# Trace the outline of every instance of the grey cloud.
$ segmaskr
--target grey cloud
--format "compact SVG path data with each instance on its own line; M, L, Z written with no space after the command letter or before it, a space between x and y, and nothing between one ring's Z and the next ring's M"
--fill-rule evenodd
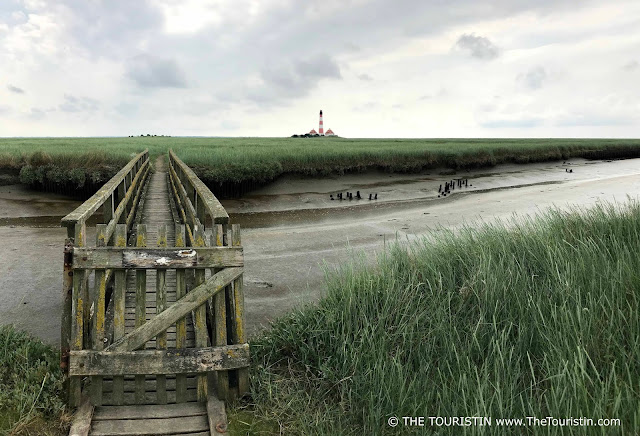
M340 79L341 77L340 69L334 60L325 55L315 57L310 60L296 61L295 68L298 74L302 78L333 78Z
M131 79L139 86L145 88L160 88L164 87L183 88L187 85L185 76L175 60L171 59L164 59L149 55L139 55L130 60L127 66L127 70L126 75Z
M474 57L480 59L489 60L497 58L500 52L497 46L490 41L487 37L477 36L474 34L463 34L458 39L455 45L456 48L467 51Z
M331 48L330 56L334 59L345 53L351 56L368 56L368 51L397 46L407 35L416 36L435 34L451 26L469 26L478 21L500 18L529 11L534 13L552 11L557 8L568 8L572 3L566 0L532 2L524 0L502 0L498 3L488 5L470 0L463 0L453 8L449 3L432 0L399 0L392 2L385 0L371 0L364 2L343 2L338 12L329 17L300 14L304 7L295 2L283 2L261 10L260 15L247 22L245 13L249 6L244 2L239 2L233 14L223 7L219 9L222 24L214 24L187 35L158 35L149 42L149 50L166 53L175 53L176 59L198 59L185 67L202 81L214 74L218 83L225 83L212 89L212 93L226 101L240 102L250 93L254 101L275 98L283 92L247 87L256 72L256 65L279 64L273 59L299 59ZM295 71L282 71L281 67L271 65L265 75L277 83L295 83ZM491 56L497 51L492 43L483 49L481 44L475 50L481 56ZM307 92L289 94L290 98L306 96ZM237 15L242 20L234 21ZM276 75L284 76L277 80ZM331 24L328 29L328 18Z
M43 119L48 111L39 108L35 108L35 107L30 109L29 113L27 115L28 118L32 120L39 120Z
M72 95L64 94L64 102L58 106L58 109L64 112L76 113L77 112L91 112L95 111L99 108L99 104L96 100L86 97L76 97Z
M359 79L363 81L371 81L374 79L371 76L365 73L366 74L361 74L357 76L358 78Z
M637 62L639 61L633 60L624 65L623 68L626 71L634 71L640 68L640 63Z
M524 86L530 89L535 90L539 89L542 87L548 76L546 70L542 67L538 66L531 69L527 72L523 74L517 75L517 80L521 82Z
M24 90L20 88L10 84L7 87L7 89L13 93L20 94L24 94L25 92Z
M4 115L10 113L12 108L6 105L0 105L0 115Z
M159 7L150 0L105 0L88 2L73 0L63 0L59 2L64 6L60 13L66 15L64 22L68 23L70 32L79 44L83 46L92 54L99 57L106 56L122 58L123 48L128 47L137 48L136 44L162 34L164 18ZM45 5L45 11L50 8Z
M308 95L310 91L316 87L319 80L328 79L341 79L342 77L339 67L335 61L326 55L319 55L309 59L300 60L263 68L259 74L265 86L253 87L244 93L244 98L263 104L276 104L292 98ZM238 99L237 95L222 92L218 96L224 99Z

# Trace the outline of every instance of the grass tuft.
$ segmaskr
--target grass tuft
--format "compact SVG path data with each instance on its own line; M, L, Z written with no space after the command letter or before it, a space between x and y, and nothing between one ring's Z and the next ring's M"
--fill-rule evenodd
M59 366L59 353L51 347L23 332L18 332L11 326L0 326L0 434L63 434L67 419L63 418L65 409L61 398L62 390L62 376Z

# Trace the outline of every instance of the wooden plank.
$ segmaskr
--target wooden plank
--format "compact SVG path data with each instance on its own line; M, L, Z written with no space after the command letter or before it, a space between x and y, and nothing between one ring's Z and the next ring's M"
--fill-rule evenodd
M135 401L135 394L132 392L125 392L124 397L124 405L138 405ZM156 392L145 392L145 397L144 404L153 404L157 405ZM197 402L197 394L196 389L187 389L187 402ZM103 397L103 401L104 405L114 405L111 393L104 393ZM169 405L175 403L175 391L167 391L167 401Z
M113 351L129 351L136 350L149 340L155 336L205 302L214 295L219 292L229 283L237 278L243 272L243 268L226 268L208 279L201 285L194 289L164 311L140 327L131 332L119 340L115 340L106 350Z
M203 348L209 346L209 340L206 322L206 305L202 304L194 309L194 320L195 342L196 347ZM198 376L198 397L199 401L206 401L208 388L208 375L204 374ZM205 240L204 227L198 226L195 230L194 234L195 240L195 247L203 247L206 245ZM196 287L200 286L205 282L206 274L205 269L196 269L194 273L194 283Z
M247 341L245 329L244 314L243 276L241 274L233 283L233 313L234 319L232 325L232 343L241 344ZM249 392L249 376L248 369L240 369L237 371L238 389L238 394L240 397ZM232 246L237 247L241 246L241 229L239 224L232 224Z
M70 350L83 350L84 320L85 303L84 296L84 288L86 283L84 270L78 270L73 272L72 309L72 335L70 345ZM73 377L70 381L70 404L73 408L79 406L81 397L81 380ZM86 241L86 226L84 222L75 225L74 242L75 246L84 246Z
M156 383L155 376L149 375L136 375L135 378L142 377L144 381L144 394L156 391ZM169 375L168 373L166 386L167 392L176 391L176 376ZM136 388L135 384L130 380L130 376L125 375L124 392L135 392ZM197 385L195 376L186 377L186 387L189 389L195 389ZM113 388L113 381L105 378L103 390L104 394L112 392ZM180 403L186 401L186 391L185 393L185 401L176 401ZM137 404L144 404L144 395L142 399L143 402Z
M206 415L208 410L203 403L195 402L190 403L172 404L160 407L156 405L124 406L107 406L98 408L94 413L93 421L100 421L118 419L142 419L167 418Z
M161 314L167 307L166 296L166 270L156 270L156 302L157 314ZM157 377L157 396L159 404L167 404L166 387L166 377L162 375ZM166 225L161 225L158 229L158 235L157 246L161 248L167 248L167 230ZM156 348L160 350L167 348L167 334L166 330L157 334L156 341Z
M187 344L187 320L185 316L176 322L176 348L181 349L185 348ZM176 299L179 300L186 295L186 290L185 269L176 269ZM186 401L186 374L178 374L176 382L176 402L182 402ZM186 247L186 237L184 224L177 224L175 231L175 247Z
M106 200L110 196L133 166L139 160L148 160L148 150L146 150L136 156L113 177L106 183L89 199L69 214L62 219L61 224L66 227L75 226L76 223L83 222L91 216Z
M93 350L100 351L104 348L105 328L106 296L106 273L104 269L98 269L95 271L93 301L94 312L92 330L92 338ZM91 379L92 399L93 405L99 406L102 402L102 383L103 381L101 376L96 376ZM105 244L104 232L106 227L105 223L96 225L96 247Z
M115 386L116 376L129 375L144 375L151 374L160 375L186 373L200 373L241 368L249 366L249 344L244 344L211 347L157 350L119 351L102 351L82 350L70 352L70 374L80 376L105 375L114 375L114 390Z
M185 175L191 182L194 188L205 204L214 224L224 224L228 223L229 219L227 212L217 199L209 189L184 162L183 163L171 149L169 155L174 164L178 166Z
M129 247L119 248L115 247L73 248L73 269L128 269L132 268L145 269L194 268L219 268L243 266L243 247L204 247L178 249L168 248L137 248Z
M63 287L62 291L63 299L63 306L61 324L61 346L60 367L65 378L64 388L66 397L68 397L69 390L68 379L66 379L68 366L68 358L72 333L73 279L72 260L72 256L74 240L74 232L67 228L68 236L65 241L64 252L63 279Z
M92 436L97 436L138 435L163 435L182 434L186 432L200 432L208 430L208 421L206 415L198 415L183 417L161 418L146 420L115 420L97 421L93 424L91 432Z
M210 433L212 436L223 435L227 433L228 428L227 423L227 419L224 402L210 395L207 401L207 414Z
M114 342L123 337L125 333L125 322L124 318L125 308L126 276L124 270L118 270L114 272L115 277L114 300L114 321L113 325L114 333ZM119 247L126 246L126 224L118 224L114 233L115 245ZM114 389L113 396L116 404L122 404L123 388L123 380L121 376L114 379Z
M146 270L140 269L136 271L136 287L135 310L135 327L139 327L145 323L146 319L146 289L147 285L146 278ZM141 403L144 401L145 385L145 380L143 375L139 376L136 376L135 385L136 383L136 402ZM147 241L147 234L146 225L140 223L137 227L136 247L146 247Z
M226 306L227 298L226 294L228 285L223 292L218 293L213 299L213 314L214 321L213 325L215 345L220 346L227 345L227 313ZM226 372L218 372L216 376L217 381L216 388L219 399L227 399L229 395L229 374ZM214 224L212 231L212 238L211 243L217 246L224 246L225 242L224 233L224 226L219 224ZM215 270L212 272L216 273L220 270Z
M88 397L84 395L81 404L75 413L70 430L69 436L88 436L91 426L92 418L94 411L94 407Z

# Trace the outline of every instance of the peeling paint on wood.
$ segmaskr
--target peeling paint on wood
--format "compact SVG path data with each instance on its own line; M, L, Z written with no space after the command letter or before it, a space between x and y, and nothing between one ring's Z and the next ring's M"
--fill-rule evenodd
M184 250L129 247L113 247L79 248L73 250L72 265L74 269L123 269L135 268L139 269L180 268L217 268L243 265L243 247L196 247L192 249ZM204 243L201 238L200 243Z
M209 371L216 371L240 368L249 366L249 344L239 344L220 347L211 347L161 350L143 350L132 352L112 352L83 350L79 351L72 351L70 355L70 374L78 376L107 375L135 375L139 374L162 375L180 373L203 373Z

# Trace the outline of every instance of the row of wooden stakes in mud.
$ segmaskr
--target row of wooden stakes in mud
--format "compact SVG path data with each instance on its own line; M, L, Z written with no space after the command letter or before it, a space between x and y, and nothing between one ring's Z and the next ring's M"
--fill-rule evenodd
M168 183L176 224L175 247L167 247L167 226L157 227L157 240L147 242L147 227L139 222L149 169L148 151L135 158L98 192L63 220L69 235L65 247L64 290L65 298L62 321L61 366L66 375L69 402L72 407L78 406L82 397L88 397L93 405L110 404L157 404L206 400L215 391L222 400L243 395L248 389L248 345L245 337L242 286L243 260L239 225L229 226L227 213L217 202L205 203L213 194L198 192L203 187L191 178L196 176L174 155L170 157L172 177ZM96 247L88 247L86 222L102 206L105 224L96 225ZM206 238L204 225L206 212L211 216L212 227ZM175 301L168 306L167 295L175 296ZM155 284L146 282L155 275Z
M458 179L452 179L439 186L438 192L439 194L437 198L444 197L449 194L457 188L459 189L466 188L473 185L469 183L468 179L464 178Z
M354 193L347 191L346 194L346 199L349 200L353 200L355 197L356 200L360 200L364 197L361 196L359 189L358 192L357 190L354 198ZM345 199L342 192L336 194L336 198L335 199L333 194L330 194L330 201L339 200L341 201ZM378 198L378 194L376 193L369 193L368 201L369 200L377 200Z

